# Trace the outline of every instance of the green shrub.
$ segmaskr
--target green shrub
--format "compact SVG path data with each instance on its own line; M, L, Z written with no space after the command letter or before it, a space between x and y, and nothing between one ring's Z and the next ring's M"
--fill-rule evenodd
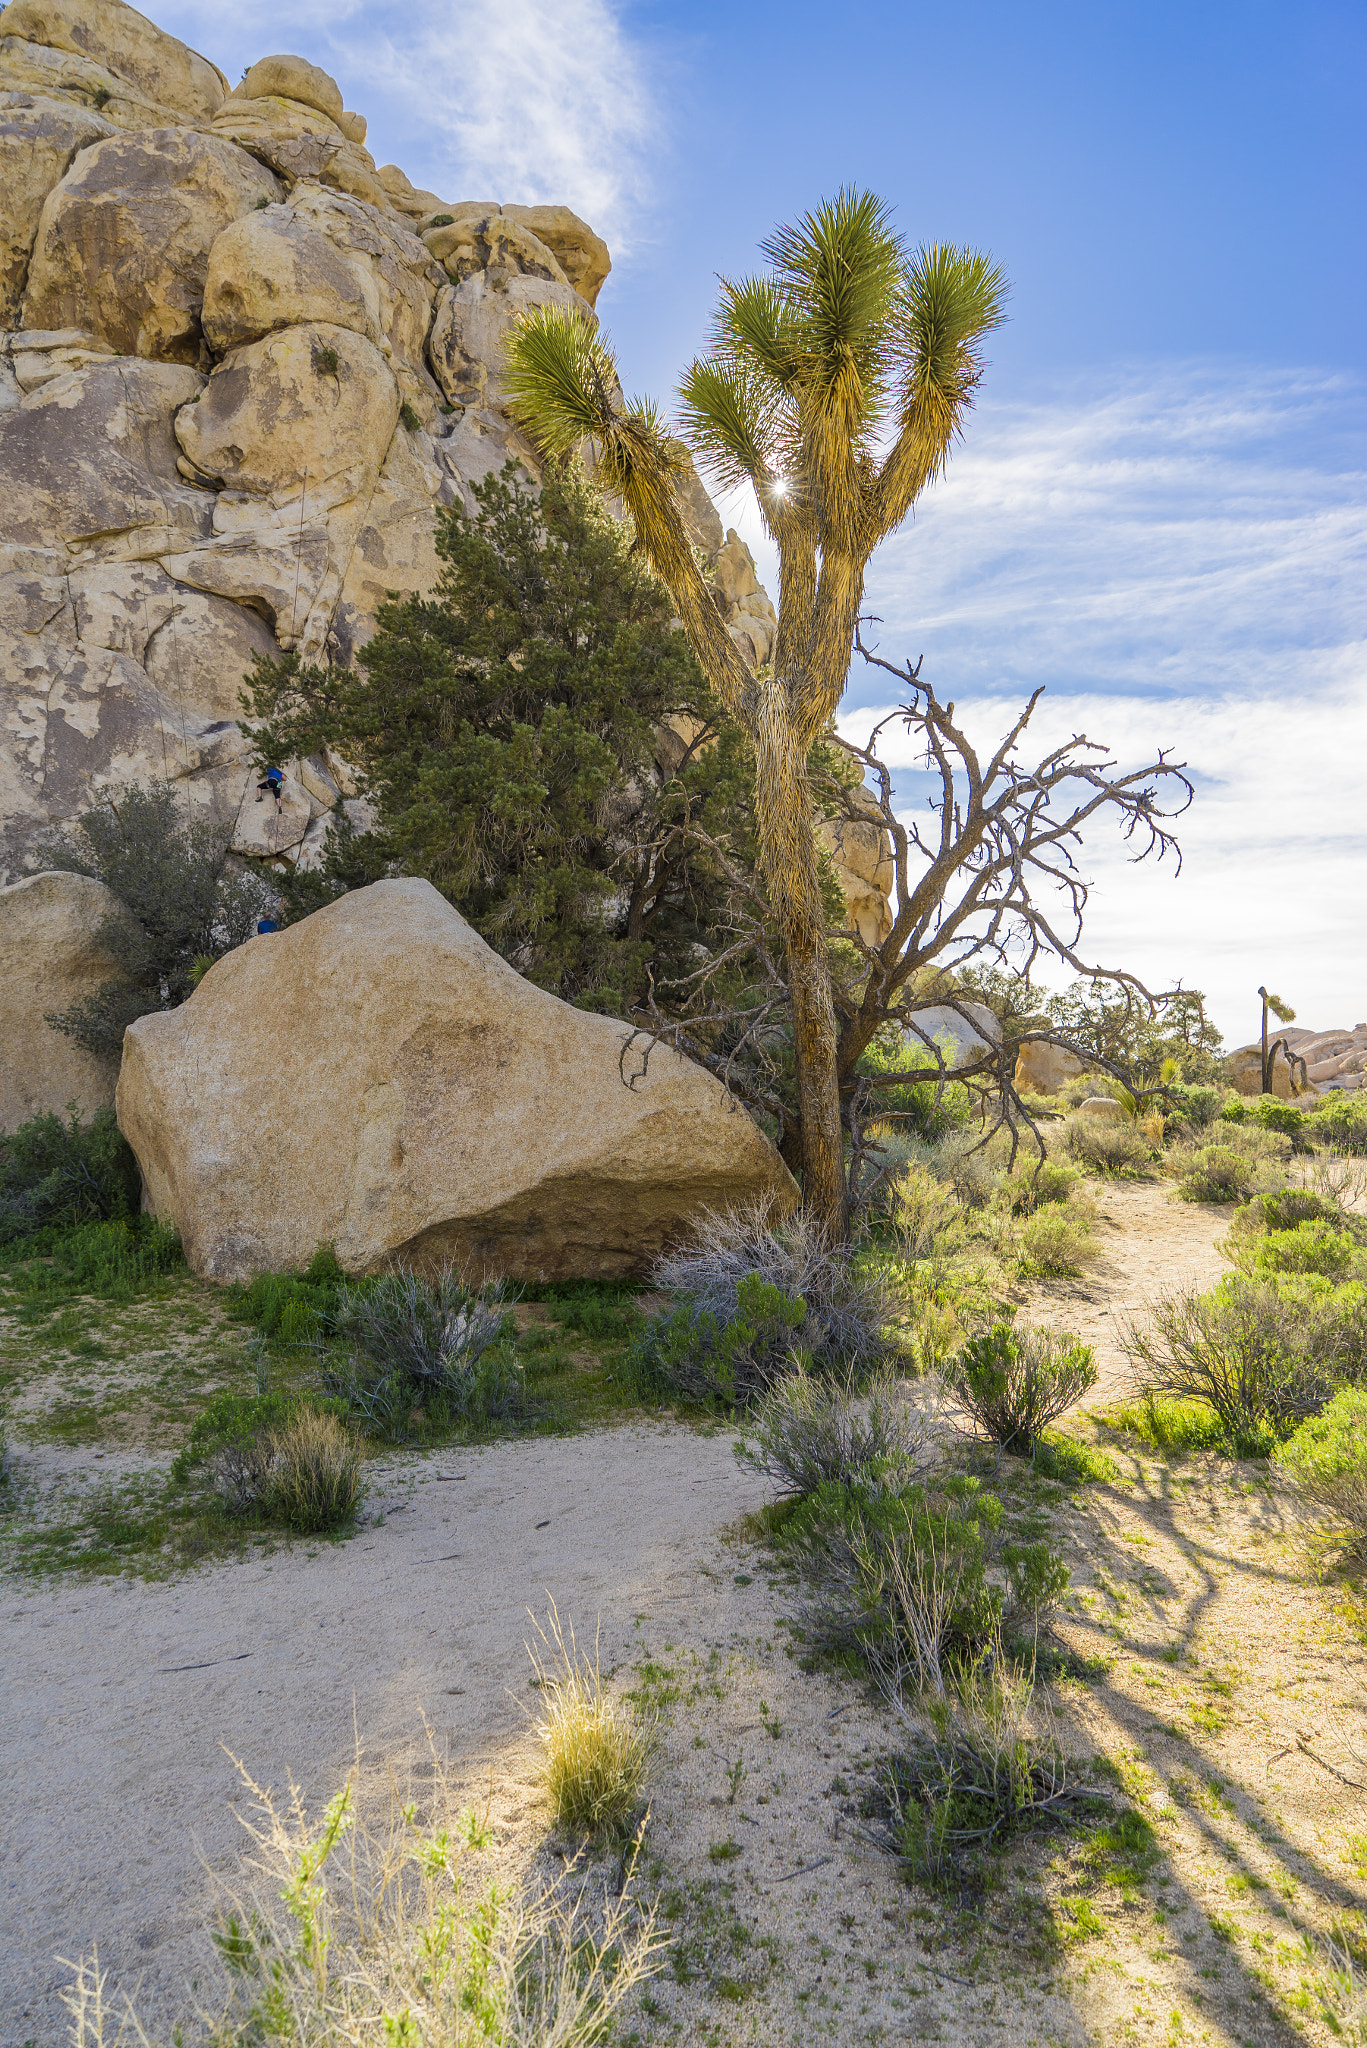
M1266 1455L1274 1441L1328 1401L1342 1378L1345 1360L1364 1343L1365 1298L1345 1304L1346 1315L1336 1308L1333 1296L1350 1288L1335 1289L1319 1275L1292 1276L1276 1280L1230 1275L1207 1295L1185 1292L1160 1300L1153 1312L1151 1329L1130 1325L1125 1341L1143 1393L1205 1403L1218 1416L1228 1445L1239 1455Z
M1063 1142L1071 1158L1086 1170L1106 1176L1117 1177L1145 1172L1152 1163L1152 1148L1132 1123L1075 1114L1064 1122Z
M1028 1217L1021 1230L1022 1264L1027 1271L1046 1276L1078 1275L1084 1265L1100 1255L1092 1237L1090 1221L1085 1215L1051 1206Z
M697 1401L718 1403L729 1409L746 1407L804 1359L794 1348L794 1334L807 1319L807 1304L752 1272L737 1285L737 1315L722 1325L713 1314L682 1307L646 1326L633 1352L636 1374Z
M1358 1156L1367 1154L1367 1095L1336 1090L1320 1100L1311 1111L1308 1122L1308 1135L1319 1143L1327 1143L1339 1151Z
M1349 1531L1352 1549L1367 1552L1367 1390L1357 1387L1341 1389L1319 1414L1305 1421L1289 1440L1275 1448L1274 1461L1307 1499L1324 1509Z
M29 1262L14 1269L12 1277L17 1293L30 1302L59 1301L84 1292L117 1301L128 1301L150 1282L184 1266L183 1249L176 1231L143 1214L90 1223L63 1232L49 1228L33 1235L23 1247Z
M948 1248L962 1228L962 1210L950 1187L926 1166L918 1163L908 1163L893 1185L892 1215L899 1248L904 1257L912 1261L931 1257Z
M1017 1214L1031 1214L1045 1206L1066 1203L1081 1181L1079 1169L1054 1160L1046 1159L1033 1166L1024 1166L1003 1181L1002 1190L1013 1212Z
M1256 1176L1255 1162L1243 1151L1230 1145L1215 1143L1194 1153L1188 1168L1179 1181L1177 1191L1181 1199L1190 1202L1226 1203L1240 1200L1252 1190Z
M1345 1278L1358 1258L1355 1243L1348 1235L1322 1220L1305 1220L1290 1229L1275 1230L1254 1241L1246 1269L1262 1274L1280 1273L1306 1273Z
M547 1302L550 1315L566 1329L598 1341L618 1341L637 1335L647 1320L628 1290L636 1283L606 1288L600 1283L584 1282L541 1288L540 1295Z
M64 1229L92 1221L138 1216L141 1194L140 1176L134 1155L117 1127L113 1107L101 1107L84 1126L73 1101L65 1123L54 1111L37 1114L0 1140L0 1244L24 1238L41 1228Z
M987 1334L970 1340L951 1362L947 1374L951 1387L989 1437L1014 1455L1029 1456L1040 1434L1095 1384L1097 1375L1092 1349L1072 1336L1057 1337L1040 1329L1017 1333L1008 1322L998 1322Z

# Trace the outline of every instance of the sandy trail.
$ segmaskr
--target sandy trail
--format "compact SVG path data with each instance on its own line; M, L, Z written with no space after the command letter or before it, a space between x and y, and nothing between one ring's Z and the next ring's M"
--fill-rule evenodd
M1102 1255L1079 1279L1038 1283L1023 1313L1027 1319L1078 1335L1094 1347L1099 1380L1085 1407L1101 1411L1112 1406L1130 1390L1130 1370L1122 1335L1131 1317L1142 1322L1157 1296L1190 1287L1207 1291L1232 1269L1215 1248L1229 1230L1230 1210L1176 1201L1170 1183L1104 1182L1087 1184L1097 1206L1096 1236Z
M528 1608L544 1615L549 1591L583 1636L602 1615L604 1665L618 1663L632 1646L634 1615L685 1606L721 1527L764 1499L763 1484L736 1464L729 1437L660 1425L467 1450L371 1467L386 1517L345 1544L306 1544L166 1582L102 1581L4 1588L5 1731L0 1785L0 2042L46 2048L67 2036L57 1992L70 1976L52 1960L98 1946L102 1960L153 2017L181 2009L186 1981L203 1967L206 1886L194 1843L212 1863L236 1860L244 1846L231 1752L278 1789L292 1773L311 1800L336 1789L354 1754L354 1727L368 1752L401 1759L420 1750L424 1710L438 1739L477 1774L525 1742L526 1721L508 1691L526 1693Z

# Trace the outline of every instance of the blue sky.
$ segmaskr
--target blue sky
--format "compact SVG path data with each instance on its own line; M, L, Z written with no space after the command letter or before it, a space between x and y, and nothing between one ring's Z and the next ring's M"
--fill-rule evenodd
M608 0L271 0L242 0L229 17L207 0L163 0L148 11L236 75L260 54L296 50L329 69L370 124L370 148L445 198L564 199L608 237L616 265L599 304L629 388L665 396L706 330L716 272L747 269L768 229L844 183L869 184L891 202L909 239L954 239L990 249L1012 278L1011 323L992 339L990 374L950 474L873 563L868 591L889 653L918 655L981 734L1041 682L1040 736L1083 729L1132 763L1161 741L1194 766L1199 798L1183 825L1184 872L1135 870L1103 832L1082 857L1096 883L1087 951L1137 968L1156 985L1202 985L1231 1043L1251 1035L1263 979L1321 1027L1366 1019L1367 763L1367 237L1367 12L1360 4L928 5L611 5ZM857 731L884 693L857 673L846 704ZM727 513L761 552L753 509L739 501Z

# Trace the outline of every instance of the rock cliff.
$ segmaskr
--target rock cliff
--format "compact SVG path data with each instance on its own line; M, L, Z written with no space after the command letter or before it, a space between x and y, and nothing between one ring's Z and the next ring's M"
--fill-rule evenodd
M509 325L527 307L557 302L588 319L611 264L605 243L566 206L439 198L367 153L365 117L346 109L334 80L300 56L266 55L231 89L219 69L119 0L13 0L0 11L0 657L0 877L18 875L36 840L122 782L173 778L195 811L234 826L241 855L308 862L340 790L326 766L301 764L265 844L237 718L240 681L254 653L296 649L314 661L349 661L368 638L386 591L424 591L434 582L433 509L472 501L469 485L512 457L534 478L539 463L500 405L499 360ZM767 659L776 621L749 554L690 471L679 488L695 539L713 563L719 603L747 661Z

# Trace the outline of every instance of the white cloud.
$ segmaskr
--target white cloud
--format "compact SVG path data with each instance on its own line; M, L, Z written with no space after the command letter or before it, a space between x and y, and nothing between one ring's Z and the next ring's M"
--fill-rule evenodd
M618 254L628 247L646 201L646 151L658 142L663 116L644 53L629 37L609 0L470 0L458 10L440 0L376 5L364 0L246 0L227 20L210 0L172 0L158 9L158 22L195 44L234 77L259 55L293 49L338 76L348 105L367 115L376 160L398 162L413 181L447 197L566 203L590 222Z

